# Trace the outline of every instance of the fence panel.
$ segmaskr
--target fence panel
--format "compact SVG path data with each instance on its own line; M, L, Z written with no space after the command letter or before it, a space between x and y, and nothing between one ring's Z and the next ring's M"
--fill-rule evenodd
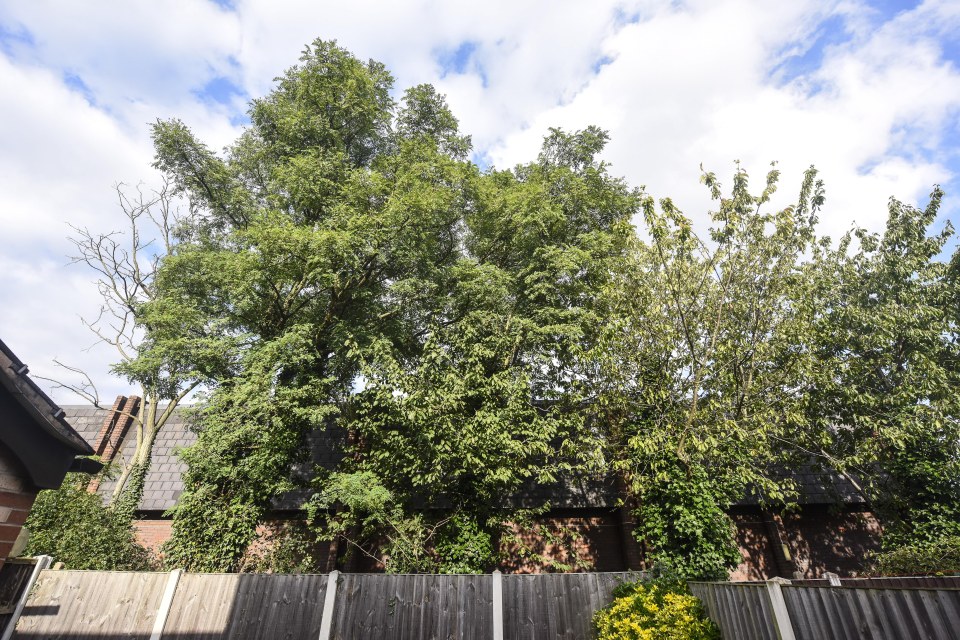
M0 569L0 635L7 625L18 601L29 580L37 560L32 559L7 559Z
M171 608L162 635L163 640L218 640L222 639L251 640L261 638L294 639L318 637L321 622L324 596L328 580L326 575L232 574L184 574L179 580Z
M319 638L327 589L335 587L327 575L232 574L185 574L44 570L19 619L15 638L90 640L149 639L155 623L164 640L194 640L274 638L293 639ZM342 640L487 639L493 638L493 577L489 575L412 575L340 574L330 617L331 638ZM504 639L590 638L592 614L610 602L612 589L621 582L643 578L637 573L502 575ZM158 616L162 600L165 614Z
M766 586L762 583L747 583L739 584L690 582L689 586L693 594L701 599L709 617L719 626L724 637L742 640L779 640Z
M366 637L375 640L445 640L449 638L490 640L492 632L492 579L490 575L407 575L341 574L337 591L331 637L336 640L358 640Z
M50 640L88 640L92 638L123 638L147 640L150 635L159 603L168 577L166 573L103 572L81 571L46 571L41 573L36 585L20 617L14 637Z
M640 579L642 574L624 572L620 573L607 573L503 575L504 640L579 639L592 637L592 618L594 613L611 602L613 589L620 583Z
M960 589L908 588L881 587L865 588L842 586L808 586L783 583L780 587L795 637L799 640L819 640L826 638L845 640L915 639L950 640L960 637ZM701 583L691 582L689 586L693 594L702 600L709 615L718 625L726 638L749 640L776 640L778 636L765 583Z
M960 631L960 590L942 589L917 589L833 587L812 587L784 585L782 590L798 640L813 640L827 637L840 639L861 640L888 638L927 638L933 640L949 640L957 638Z

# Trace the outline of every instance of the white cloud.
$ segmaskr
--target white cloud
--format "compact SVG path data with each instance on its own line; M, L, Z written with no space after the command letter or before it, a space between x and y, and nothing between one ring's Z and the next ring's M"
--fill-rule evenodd
M953 174L935 152L960 107L960 76L955 66L941 58L936 40L928 36L930 7L900 15L881 29L824 51L823 66L788 83L777 83L770 75L782 61L783 50L799 52L824 15L856 11L858 7L840 6L823 13L821 4L745 2L686 3L625 27L605 42L612 61L571 102L540 113L529 127L506 134L491 154L497 164L508 165L531 156L549 125L577 128L593 122L612 131L612 142L606 156L632 183L643 183L654 196L669 196L700 221L709 205L705 191L697 185L700 164L722 176L732 174L732 160L739 159L759 184L770 160L778 160L782 171L780 204L789 204L796 195L803 169L815 163L827 183L828 202L823 219L823 230L837 236L853 222L878 230L885 218L887 198L893 195L908 201L922 199L935 182L950 180Z

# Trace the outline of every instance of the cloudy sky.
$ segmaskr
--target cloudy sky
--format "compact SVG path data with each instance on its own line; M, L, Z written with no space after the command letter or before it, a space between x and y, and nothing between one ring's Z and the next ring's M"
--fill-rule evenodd
M668 196L701 221L708 201L698 181L700 165L728 177L739 159L759 184L770 161L780 162L782 206L795 199L803 169L815 163L828 186L823 230L836 236L854 224L880 230L889 196L922 206L935 182L948 191L944 217L960 218L960 5L957 1L849 0L845 1L657 0L402 1L122 0L91 2L0 0L0 336L38 375L54 375L53 358L87 368L107 399L128 387L108 374L112 351L95 343L79 319L96 315L98 300L90 272L70 263L69 224L103 231L121 225L114 184L156 183L147 126L158 118L179 117L215 150L229 144L243 127L247 101L269 91L273 78L296 61L304 45L316 38L335 39L360 57L379 59L393 71L398 95L408 86L429 81L445 93L465 132L472 134L478 163L505 168L534 157L547 127L577 128L597 123L613 136L605 156L616 172L657 197ZM64 404L77 400L62 391L53 397Z

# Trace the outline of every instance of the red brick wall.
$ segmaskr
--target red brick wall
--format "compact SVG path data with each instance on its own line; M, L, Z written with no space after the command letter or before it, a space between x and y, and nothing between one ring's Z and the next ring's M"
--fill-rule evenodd
M737 538L744 560L731 574L731 580L761 580L777 576L793 578L793 572L799 572L806 578L822 577L825 572L832 572L842 576L852 576L864 571L868 553L879 549L881 526L872 513L842 510L825 505L809 505L796 512L779 516L764 513L759 509L743 510L732 515L737 527ZM777 534L781 544L786 544L789 558L777 554L776 541L771 538Z
M16 459L10 451L0 444L0 567L5 562L10 553L36 497L37 492Z
M134 524L137 540L143 545L150 549L155 553L159 554L160 546L171 536L172 520L160 520L146 519L134 521Z
M865 554L879 547L880 525L870 512L838 512L826 506L809 506L797 513L774 517L756 508L743 508L731 514L737 529L737 541L744 561L731 572L731 580L762 580L777 576L792 578L793 571L801 571L807 578L821 577L826 570L846 577L863 571ZM588 516L566 515L539 518L534 529L521 530L516 527L502 541L501 549L510 560L501 564L501 570L513 573L536 573L544 570L544 559L573 565L577 557L588 564L592 571L620 571L629 568L626 561L630 555L639 555L639 543L625 532L617 512L604 512ZM139 541L155 551L170 536L171 520L139 520L135 524ZM363 556L346 569L354 571L375 571L383 569ZM790 556L777 558L774 533L787 545ZM269 540L270 527L262 526L257 530L260 541Z
M783 516L788 542L793 558L794 570L802 573L805 578L821 578L825 572L832 572L844 577L854 576L865 571L868 553L879 550L881 527L875 516L869 512L836 511L827 506L808 506L798 513Z
M731 572L730 578L735 581L760 580L778 575L776 564L768 529L762 513L758 509L744 512L730 514L737 528L737 540L743 560L740 565Z
M540 517L532 528L522 529L513 525L510 533L501 540L501 553L510 560L501 564L501 570L512 573L540 573L551 561L572 566L574 571L622 571L626 566L622 524L616 512L589 516L574 516ZM627 543L637 546L632 539Z

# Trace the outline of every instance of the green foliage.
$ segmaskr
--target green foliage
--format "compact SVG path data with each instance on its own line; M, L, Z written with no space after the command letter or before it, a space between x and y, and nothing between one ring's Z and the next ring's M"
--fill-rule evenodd
M235 567L271 499L303 481L292 472L308 432L335 424L356 433L354 450L339 479L353 477L389 493L390 501L378 507L334 485L319 488L317 504L329 504L328 535L387 537L388 566L411 568L438 563L425 541L450 551L450 570L490 565L496 532L511 510L503 499L529 480L551 480L577 463L584 418L567 410L576 358L597 330L596 292L627 245L637 196L595 159L607 136L596 128L570 135L553 130L537 163L483 175L468 161L469 139L458 133L456 120L431 86L413 87L398 106L388 97L392 80L379 63L362 63L333 43L316 41L266 98L253 101L250 126L223 159L216 157L179 122L158 122L154 129L158 166L204 215L181 231L184 239L158 275L170 298L203 313L234 337L238 350L230 374L214 389L201 415L197 444L183 455L190 465L184 495L174 512L174 537L165 550L170 560L188 567ZM448 512L431 520L416 514L424 506ZM201 530L204 522L218 523L212 536Z
M718 490L716 483L711 482L708 470L701 468L684 469L679 464L667 476L644 493L642 502L636 509L638 524L637 534L652 550L648 558L658 569L686 579L725 580L729 570L741 562L740 550L735 541L735 525L724 510L729 500L728 495Z
M771 169L761 195L751 195L746 173L738 168L730 197L726 197L713 173L703 177L719 207L711 213L710 239L700 238L690 221L667 199L658 208L651 198L643 199L643 217L650 244L638 242L606 292L607 323L594 351L588 354L599 370L589 382L597 424L603 424L606 464L619 474L639 521L638 537L651 553L651 560L667 563L687 577L721 576L741 560L733 542L733 525L723 511L752 488L774 503L788 499L790 488L769 475L774 464L783 460L784 440L806 424L802 390L814 362L807 344L816 310L806 304L809 279L805 277L819 262L827 244L815 236L816 213L823 196L811 169L797 205L778 211L763 211L777 186L778 172Z
M614 176L599 158L608 136L595 126L571 133L552 128L536 161L483 172L469 160L470 144L442 97L428 84L410 88L396 104L390 75L378 62L362 62L334 43L317 40L250 110L251 123L221 158L176 120L154 125L156 163L197 214L180 225L155 277L157 301L141 308L150 328L140 364L167 362L182 380L217 377L196 419L198 440L182 457L190 464L166 553L169 563L195 570L237 570L273 499L307 483L306 437L319 428L348 434L348 455L335 473L321 473L308 503L316 536L347 541L354 553L370 553L391 571L479 571L491 567L508 523L525 514L511 498L524 487L578 474L615 474L649 559L683 577L720 577L740 561L726 509L752 491L771 508L791 505L796 488L774 472L817 461L855 481L883 519L890 545L957 534L960 517L957 336L960 266L937 261L951 231L928 236L940 202L939 190L923 212L892 200L887 231L881 236L856 231L835 247L815 231L825 192L813 168L806 173L795 206L771 210L780 172L771 168L761 193L751 193L747 174L738 166L728 193L711 172L702 177L716 204L705 235L667 198L658 203ZM630 224L640 212L641 234Z
M417 348L420 299L431 296L438 271L452 263L465 199L464 186L476 172L461 160L469 148L441 98L426 86L412 89L398 108L389 97L392 79L379 63L362 63L334 43L318 41L305 50L300 63L281 76L274 91L251 105L251 125L222 159L213 155L179 122L158 122L154 129L157 165L203 214L183 232L184 241L164 264L159 279L188 308L201 310L234 336L239 346L230 375L212 391L201 418L197 445L183 455L192 467L186 478L186 494L174 512L174 534L168 556L189 566L235 567L256 523L273 498L304 480L291 473L301 454L306 433L329 426L351 396L362 363L358 353L386 340L400 355ZM200 524L207 520L221 522L217 535L226 544L208 548Z
M934 576L953 575L960 575L960 536L942 538L937 541L897 548L872 556L872 574L879 576L917 576L930 575Z
M300 521L273 522L267 532L256 540L255 544L249 547L239 568L239 572L254 573L283 573L288 574L321 573L326 571L326 559L318 555L318 545L312 531Z
M595 613L593 622L597 640L719 640L721 636L718 628L706 615L699 600L691 595L682 583L648 582L622 583L613 592L613 603Z
M461 512L453 517L440 528L436 549L440 573L481 573L490 569L495 555L492 537L489 531L485 530L473 519Z
M155 560L149 550L138 543L128 513L119 513L104 505L101 496L86 490L88 476L69 473L60 488L39 493L24 526L31 532L26 554L31 555L49 555L70 569L146 571L154 568Z
M855 239L860 249L843 254L823 298L823 313L817 325L818 368L813 377L810 412L816 419L808 447L823 453L827 462L847 473L875 509L884 526L884 548L925 543L960 534L960 396L956 393L960 380L960 336L957 332L957 278L952 268L939 257L953 229L948 224L940 233L928 233L937 217L942 195L936 188L926 209L917 209L891 199L886 230L880 235L857 230L843 240L842 249Z

